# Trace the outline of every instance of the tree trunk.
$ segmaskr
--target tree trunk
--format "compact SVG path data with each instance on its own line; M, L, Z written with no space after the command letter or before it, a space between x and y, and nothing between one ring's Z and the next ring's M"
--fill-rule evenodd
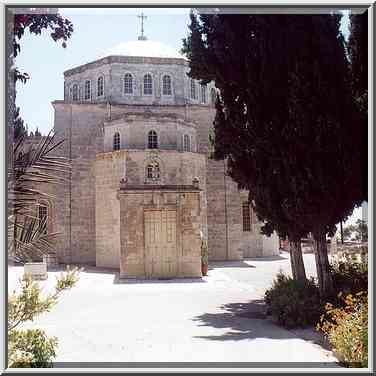
M305 270L302 253L301 243L300 239L296 241L290 241L290 256L293 279L298 280L306 280L306 275Z
M326 231L318 231L313 234L315 242L315 256L317 272L320 294L322 297L326 297L330 296L333 292L333 284L332 277L330 273L330 267L329 263L327 246L326 237Z

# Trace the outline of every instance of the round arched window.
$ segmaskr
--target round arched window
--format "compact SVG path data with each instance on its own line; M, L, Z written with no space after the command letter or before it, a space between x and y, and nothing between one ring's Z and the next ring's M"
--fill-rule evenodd
M151 130L148 134L148 148L151 149L157 149L158 147L158 136L156 132L157 131Z

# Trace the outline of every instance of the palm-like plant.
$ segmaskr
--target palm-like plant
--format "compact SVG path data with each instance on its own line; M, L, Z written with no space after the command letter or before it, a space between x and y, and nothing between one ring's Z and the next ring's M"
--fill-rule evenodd
M53 250L53 241L58 233L45 233L46 222L37 217L35 213L40 205L40 199L46 198L50 200L54 196L47 193L47 186L53 184L60 184L67 181L66 174L70 172L70 161L63 157L55 156L51 153L61 145L63 141L55 142L55 136L51 131L46 137L42 137L38 145L26 146L26 133L22 132L13 143L13 149L10 156L12 162L8 171L8 257L18 262L26 262L47 254Z

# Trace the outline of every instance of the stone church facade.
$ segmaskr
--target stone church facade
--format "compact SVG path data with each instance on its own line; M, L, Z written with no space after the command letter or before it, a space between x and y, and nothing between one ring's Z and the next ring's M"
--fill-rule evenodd
M278 236L273 235L269 238L259 234L260 225L247 201L248 192L238 190L237 185L226 174L226 162L209 159L210 150L209 135L214 120L216 90L213 84L203 85L187 76L189 69L187 61L179 56L149 53L156 46L146 39L133 42L139 56L133 56L131 51L108 56L64 72L64 99L52 102L55 112L54 129L57 140L65 139L58 153L72 161L72 170L67 183L54 188L54 199L49 202L48 212L51 217L48 230L61 233L57 244L57 257L60 262L86 264L119 269L122 277L185 277L201 276L201 241L207 240L210 260L238 260L249 257L279 254Z

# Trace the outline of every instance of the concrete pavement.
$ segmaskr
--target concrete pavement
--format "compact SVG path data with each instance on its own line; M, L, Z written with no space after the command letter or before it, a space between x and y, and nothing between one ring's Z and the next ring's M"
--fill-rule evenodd
M33 323L26 326L43 328L47 334L59 337L59 347L56 361L63 362L268 362L272 368L274 362L328 362L332 364L336 360L331 353L312 341L305 340L295 333L276 326L269 319L265 319L262 295L279 269L289 270L289 258L284 255L275 260L257 259L234 263L212 263L208 276L201 279L191 279L160 281L119 281L117 272L87 268L81 275L77 286L63 294L57 306L50 312L42 315ZM23 271L23 267L9 267L9 291L15 286ZM49 279L40 283L45 291L52 290L57 272L49 272ZM305 255L306 265L312 265L312 255Z

